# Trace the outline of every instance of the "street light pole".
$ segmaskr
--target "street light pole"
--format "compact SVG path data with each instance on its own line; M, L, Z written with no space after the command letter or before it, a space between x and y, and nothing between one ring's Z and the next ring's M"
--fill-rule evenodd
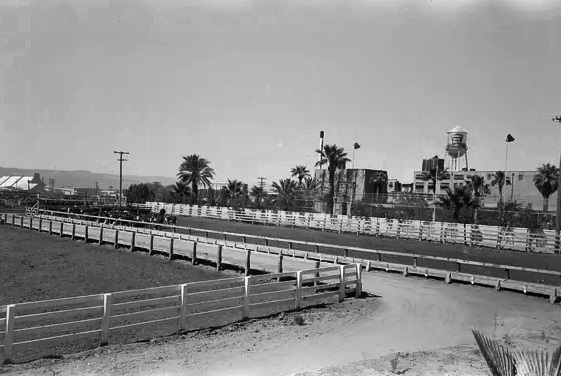
M560 162L559 166L560 170L558 174L558 180L557 201L556 222L556 229L558 235L561 228L561 193L559 190L561 187L561 152L560 154ZM551 120L555 122L561 123L561 116L556 116Z
M353 146L353 156L352 163L353 179L352 190L351 201L349 207L349 216L353 217L352 216L352 206L355 198L356 184L356 177L357 173L356 173L354 164L355 160L355 153L356 149L360 148L360 146L356 141Z
M126 154L130 154L129 152L119 151L114 151L114 153L119 154L119 159L117 159L120 163L119 185L119 207L123 206L122 205L122 163L123 161L127 161L127 159L123 159L123 155Z

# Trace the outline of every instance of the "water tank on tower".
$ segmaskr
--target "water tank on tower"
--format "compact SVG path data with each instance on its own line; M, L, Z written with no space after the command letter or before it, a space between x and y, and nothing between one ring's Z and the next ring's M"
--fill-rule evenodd
M451 170L459 170L458 159L465 156L466 164L466 168L468 168L467 155L467 136L468 132L460 126L457 126L447 132L447 141L446 150L447 154L451 157L452 161L451 166Z

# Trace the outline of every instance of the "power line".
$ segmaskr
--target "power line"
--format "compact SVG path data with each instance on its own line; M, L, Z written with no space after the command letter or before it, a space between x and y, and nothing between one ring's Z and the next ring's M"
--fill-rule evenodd
M126 154L130 154L129 152L119 151L114 151L114 153L119 154L120 157L116 160L120 162L119 182L119 206L122 206L122 162L124 161L128 161L127 159L123 159L123 155Z

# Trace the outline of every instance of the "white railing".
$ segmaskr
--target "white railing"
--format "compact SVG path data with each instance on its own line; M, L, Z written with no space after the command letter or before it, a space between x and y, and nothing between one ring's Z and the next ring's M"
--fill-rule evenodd
M317 269L322 263L347 265L359 262L369 271L375 269L403 273L404 276L413 275L443 279L448 283L459 281L502 289L547 296L553 304L557 301L561 290L558 286L561 271L543 268L543 262L534 262L534 257L528 255L526 265L519 266L447 257L378 250L349 246L311 242L282 238L272 238L264 236L166 225L161 226L165 231L137 227L146 224L134 221L120 220L121 225L110 224L104 225L95 221L102 221L108 218L92 216L43 211L38 217L22 217L6 214L5 223L9 225L61 234L73 238L83 238L133 249L146 249L150 255L158 252L169 256L170 262L176 254L190 259L193 265L200 257L215 265L219 271L222 263L242 267L248 276L250 270L271 271L271 264L277 263L277 273L311 268L313 263ZM410 259L410 263L396 262L395 257ZM295 248L301 246L314 247L313 252ZM232 241L231 237L242 238L241 242ZM436 261L440 266L433 265Z
M480 246L519 251L543 253L558 253L559 238L554 230L545 230L541 233L533 233L527 228L507 228L496 226L490 226L441 222L431 222L415 220L404 220L369 217L332 216L327 214L315 213L305 213L249 209L235 210L231 208L219 207L196 206L179 204L165 204L148 201L147 205L156 213L165 208L166 214L184 216L199 217L242 222L317 229L327 231L347 232L370 235L422 240L456 244L460 243L472 246Z
M39 348L55 343L75 341L88 338L96 338L99 345L107 345L113 332L127 330L139 330L170 325L169 332L195 330L211 326L223 325L251 318L266 316L284 311L295 310L318 304L344 300L347 295L361 296L361 265L357 264L272 274L230 278L168 286L67 298L5 305L0 307L0 332L0 345L5 363L10 363L16 350Z

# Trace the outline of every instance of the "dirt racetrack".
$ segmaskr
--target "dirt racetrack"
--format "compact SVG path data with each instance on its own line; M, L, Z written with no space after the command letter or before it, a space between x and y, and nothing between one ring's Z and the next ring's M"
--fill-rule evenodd
M321 252L337 255L341 255L345 246L353 246L367 249L400 252L406 254L417 254L484 262L548 270L561 271L561 255L521 252L483 247L472 247L461 244L446 244L408 239L401 239L329 232L299 228L271 226L203 218L185 217L178 217L177 225L195 228L244 234L331 244L341 246L329 248L322 247ZM510 279L521 281L559 285L559 277L520 271L511 271ZM466 265L461 267L463 272L505 278L505 273L503 269L490 269L477 266ZM418 259L418 266L424 267L455 271L457 267L455 263L431 260ZM411 257L391 256L382 255L382 261L406 264L412 264ZM350 251L348 256L375 260L377 255L369 253ZM315 253L315 247L308 245L294 244L295 248ZM288 247L287 242L271 241L270 246ZM264 244L264 240L247 238L248 243ZM228 236L229 240L242 242L242 237ZM194 235L204 236L203 232L192 231ZM210 237L218 237L219 234L208 233Z
M4 366L1 372L17 375L248 375L291 375L308 376L331 375L392 375L396 374L415 375L490 375L470 333L472 327L503 342L521 347L545 348L552 349L560 344L561 332L560 305L550 305L545 299L469 285L454 284L448 285L438 281L413 277L407 278L382 272L370 272L363 275L363 291L376 295L358 300L351 300L322 309L310 309L301 313L305 325L296 325L293 318L297 313L232 325L219 329L190 333L182 336L168 337L153 342L124 345L114 345L57 360L45 359L27 364ZM45 239L52 238L45 234L30 233L26 230L9 229ZM139 257L151 258L143 253ZM65 239L68 244L77 244Z

